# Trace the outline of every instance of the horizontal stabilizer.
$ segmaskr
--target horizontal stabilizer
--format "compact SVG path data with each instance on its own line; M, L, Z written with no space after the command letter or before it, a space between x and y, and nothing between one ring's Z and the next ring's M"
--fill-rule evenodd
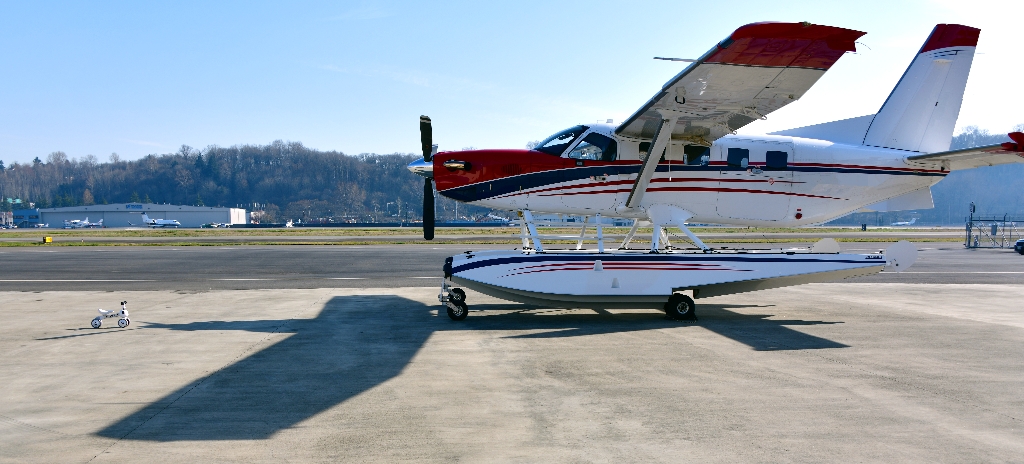
M957 170L970 169L979 167L1018 163L1024 163L1024 133L1016 132L1008 134L1013 142L937 153L908 156L907 160L908 164L917 165L933 165L941 163L941 166L949 170Z

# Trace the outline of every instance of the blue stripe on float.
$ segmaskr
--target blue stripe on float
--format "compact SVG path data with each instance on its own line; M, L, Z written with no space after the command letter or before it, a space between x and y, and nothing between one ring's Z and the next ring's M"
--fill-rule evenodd
M598 259L604 262L629 261L677 262L682 263L705 262L778 262L859 264L874 265L885 264L884 260L870 260L866 258L861 260L818 258L779 257L753 254L721 255L694 254L693 256L678 254L640 254L636 255L527 255L515 257L490 259L460 265L453 268L453 274L479 268L498 265L524 263L559 262L571 261L575 262L584 261L593 262Z

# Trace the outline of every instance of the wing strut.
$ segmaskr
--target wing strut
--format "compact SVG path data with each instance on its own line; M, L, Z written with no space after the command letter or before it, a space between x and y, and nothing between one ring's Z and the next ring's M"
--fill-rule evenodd
M662 157L662 153L667 147L671 138L672 130L680 116L673 111L659 110L662 115L662 119L652 141L652 145L637 177L626 203L626 207L633 208L638 207Z

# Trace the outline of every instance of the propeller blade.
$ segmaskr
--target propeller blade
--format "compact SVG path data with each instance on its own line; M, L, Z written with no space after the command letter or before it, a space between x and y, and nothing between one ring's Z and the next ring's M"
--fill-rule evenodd
M425 240L431 240L434 238L435 218L434 193L433 190L432 179L424 179L423 215L423 235Z
M432 157L432 129L430 117L424 115L420 117L420 125L422 152L424 161L431 161Z

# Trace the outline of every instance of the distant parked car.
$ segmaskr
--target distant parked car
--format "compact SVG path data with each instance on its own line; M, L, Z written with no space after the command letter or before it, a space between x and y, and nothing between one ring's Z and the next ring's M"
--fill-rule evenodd
M1024 255L1024 239L1020 239L1015 242L1014 249L1016 251L1020 254Z

